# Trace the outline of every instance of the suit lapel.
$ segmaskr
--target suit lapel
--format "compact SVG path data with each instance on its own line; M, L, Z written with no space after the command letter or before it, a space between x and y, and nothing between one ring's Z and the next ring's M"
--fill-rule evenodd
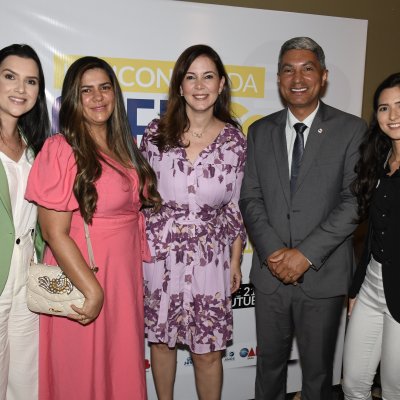
M280 116L277 118L276 125L272 129L272 141L274 149L275 158L277 165L277 169L285 198L288 205L290 205L290 185L288 163L288 159L286 139L285 130L286 126L287 110L278 115Z
M295 192L300 187L312 165L314 160L318 153L321 145L327 132L325 132L323 120L324 108L324 104L320 101L320 107L316 115L310 128L310 131L307 140L300 169L298 178L296 183L296 187Z
M6 211L9 216L11 221L13 220L12 213L11 201L9 191L8 183L6 173L3 165L1 161L0 162L0 200L3 204Z

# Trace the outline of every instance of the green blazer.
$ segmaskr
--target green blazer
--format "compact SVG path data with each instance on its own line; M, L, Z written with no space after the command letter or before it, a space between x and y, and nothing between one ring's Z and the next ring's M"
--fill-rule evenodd
M1 160L0 163L0 295L3 290L8 277L11 261L15 237L15 233L13 221L11 203L7 178L5 170Z
M0 294L2 293L8 277L9 273L15 238L15 232L13 220L11 203L7 178L4 166L0 160ZM44 252L44 242L41 236L39 226L37 225L35 240L35 248L38 259L41 260Z

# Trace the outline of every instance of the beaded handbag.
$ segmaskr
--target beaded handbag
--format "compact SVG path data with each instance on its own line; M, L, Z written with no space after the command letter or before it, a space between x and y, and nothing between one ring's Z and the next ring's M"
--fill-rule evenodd
M34 312L59 316L65 316L76 313L71 307L71 303L80 308L83 306L85 299L84 295L75 287L59 266L53 266L41 263L35 263L32 261L29 267L27 289L27 304L29 309ZM85 234L89 258L89 265L91 270L95 273L99 270L95 265L93 251L87 224L84 221Z

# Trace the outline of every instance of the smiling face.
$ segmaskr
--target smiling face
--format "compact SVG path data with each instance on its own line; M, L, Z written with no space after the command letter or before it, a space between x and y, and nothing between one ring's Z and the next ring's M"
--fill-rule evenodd
M278 73L278 81L280 92L287 105L291 111L299 120L303 120L314 111L317 106L322 89L325 85L328 71L322 68L315 53L309 50L289 50L283 54L282 58L280 71Z
M113 87L110 79L105 71L99 68L86 70L82 76L80 88L81 94L81 99L83 111L83 115L87 124L92 131L101 128L106 128L107 122L114 111L115 103L115 96Z
M225 77L220 78L216 67L213 61L209 58L205 56L199 56L193 61L185 75L181 84L181 93L184 97L186 102L186 111L189 117L191 113L198 113L211 112L212 114L214 104L217 100L219 94L222 90L225 82Z
M12 55L5 58L0 65L0 119L9 118L17 119L32 109L36 103L39 91L39 72L38 67L35 61L31 59Z
M377 111L377 119L380 127L383 132L391 139L396 141L400 140L400 86L394 87L383 90L379 97Z

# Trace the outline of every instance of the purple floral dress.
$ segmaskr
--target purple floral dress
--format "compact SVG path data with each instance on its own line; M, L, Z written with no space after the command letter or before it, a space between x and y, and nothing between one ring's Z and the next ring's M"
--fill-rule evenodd
M161 210L157 213L145 211L148 238L153 262L144 263L145 295L145 324L149 342L164 343L173 348L177 343L187 345L192 352L200 354L223 349L232 338L232 317L230 283L230 247L239 235L245 244L246 236L238 202L246 155L246 140L241 131L227 123L215 141L203 150L193 164L187 158L184 148L177 148L161 153L151 141L158 129L158 120L153 120L146 129L141 144L141 150L155 171L158 179L158 186L163 202Z

